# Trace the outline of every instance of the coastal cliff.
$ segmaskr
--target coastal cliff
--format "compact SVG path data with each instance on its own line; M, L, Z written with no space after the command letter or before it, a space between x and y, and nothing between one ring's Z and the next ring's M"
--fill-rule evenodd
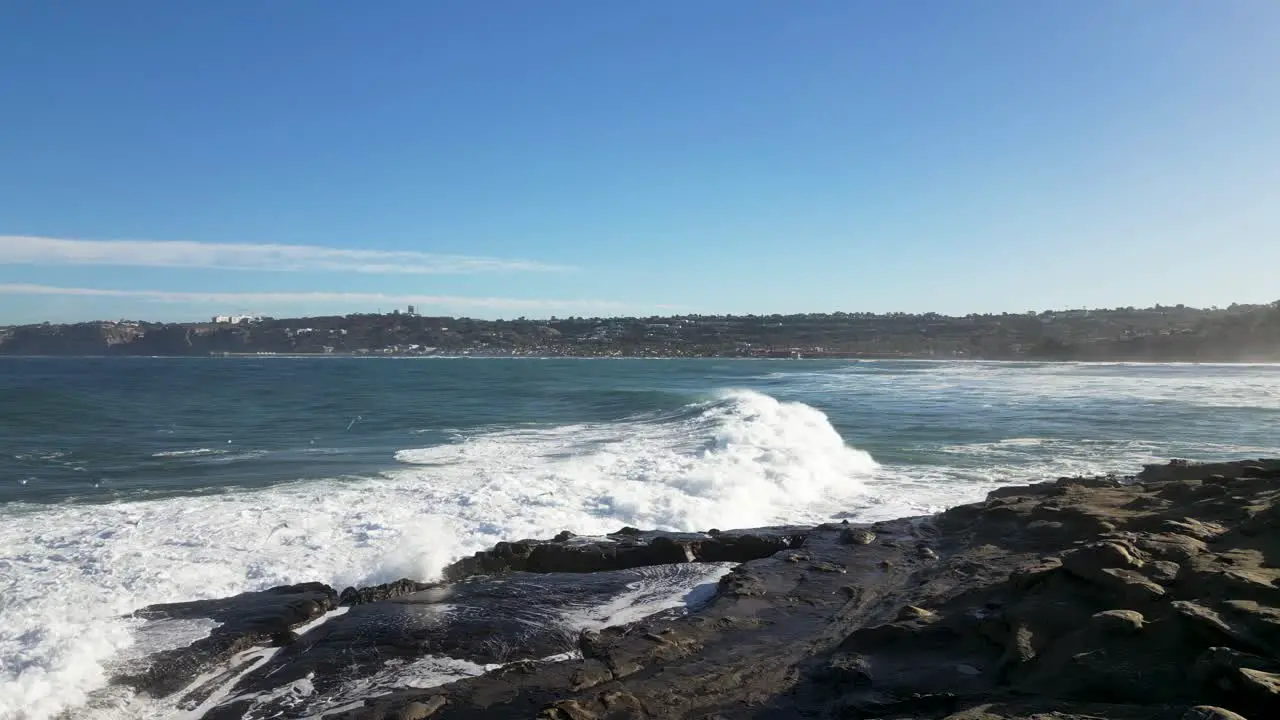
M617 718L836 718L1225 720L1280 717L1280 459L1200 465L1179 462L1149 467L1135 477L1072 478L993 491L985 500L936 515L862 525L840 521L814 526L680 534L623 529L604 538L559 537L502 544L447 566L441 583L400 582L343 591L314 582L228 598L146 608L138 616L153 619L210 618L222 623L210 636L185 648L160 653L116 680L208 718L321 716L349 720L484 718L587 720ZM431 659L432 682L408 681L402 671Z

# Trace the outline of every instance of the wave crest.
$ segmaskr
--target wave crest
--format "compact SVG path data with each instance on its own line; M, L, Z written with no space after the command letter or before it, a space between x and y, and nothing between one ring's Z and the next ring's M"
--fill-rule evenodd
M715 526L736 527L825 519L838 502L862 491L861 481L879 468L868 453L846 445L824 413L803 403L785 402L755 391L732 389L715 400L687 407L662 419L501 431L469 438L458 444L402 451L395 456L403 463L433 468L398 471L418 474L425 483L466 489L467 502L456 509L480 522L476 507L506 516L523 516L528 522L518 521L525 536L567 528L580 532L604 532L625 524L674 530L697 530ZM559 526L542 526L552 517L559 518Z
M753 392L734 391L669 416L623 422L485 432L452 444L398 453L405 466L364 480L309 481L242 492L104 504L33 508L8 516L0 528L0 546L9 551L22 582L10 588L0 606L0 717L48 718L92 698L103 707L85 716L138 716L133 700L102 697L112 661L139 639L124 615L147 604L223 596L316 579L338 587L404 578L431 579L445 563L503 540L550 536L563 529L594 535L628 525L689 530L822 520L862 491L860 480L878 467L868 454L846 445L820 410ZM238 455L210 455L202 461L226 461ZM40 628L38 637L22 628Z

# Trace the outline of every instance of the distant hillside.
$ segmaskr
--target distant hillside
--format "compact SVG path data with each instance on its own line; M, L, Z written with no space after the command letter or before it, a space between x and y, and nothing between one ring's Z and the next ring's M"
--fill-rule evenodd
M634 318L564 318L493 321L398 314L360 315L199 323L161 323L110 321L64 325L46 324L0 328L0 355L127 355L194 356L235 353L321 354L621 356L731 357L746 356L970 358L979 359L1185 361L1280 361L1280 301L1267 305L1236 305L1223 309L1198 309L1185 306L974 315L848 313L756 316L694 316Z

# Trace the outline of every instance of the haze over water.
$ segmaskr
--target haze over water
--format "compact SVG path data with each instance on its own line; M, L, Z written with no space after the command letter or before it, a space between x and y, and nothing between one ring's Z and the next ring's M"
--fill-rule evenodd
M845 519L858 522L931 512L972 500L998 485L1094 472L1137 472L1143 463L1178 457L1207 460L1255 457L1280 453L1280 365L1119 365L699 360L84 359L0 358L0 717L48 718L105 685L113 666L147 649L191 640L208 627L174 627L170 636L138 635L139 624L119 617L146 604L223 596L288 583L318 580L338 587L407 577L429 579L450 560L506 539L612 532L625 525L686 531ZM129 702L99 701L99 715L131 718L145 714Z

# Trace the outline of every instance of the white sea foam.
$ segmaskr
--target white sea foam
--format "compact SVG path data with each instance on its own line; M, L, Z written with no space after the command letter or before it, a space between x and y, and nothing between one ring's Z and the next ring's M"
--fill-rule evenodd
M166 451L153 453L151 457L158 458L173 458L190 457L206 455L217 455L226 454L226 450L216 450L208 448L197 448L193 449Z
M505 539L547 536L566 528L584 534L608 532L629 525L685 530L819 520L855 501L878 466L866 453L847 446L820 411L743 390L691 411L684 419L491 432L450 445L402 452L403 468L361 481L311 481L255 491L98 505L10 506L0 526L0 576L13 579L0 595L0 718L48 719L69 706L83 705L108 680L107 666L134 645L137 623L120 616L148 604L224 596L281 584L320 580L339 587L403 577L429 578L450 560ZM97 699L98 717L142 717L136 702L106 703Z
M37 506L12 504L0 511L0 719L43 720L95 697L94 712L77 711L77 717L123 718L166 717L162 706L102 692L113 664L164 644L179 644L208 628L186 627L167 636L138 634L141 624L120 616L148 604L217 597L282 584L318 580L340 587L404 577L431 578L447 561L504 540L549 536L565 528L584 535L611 532L624 525L687 530L820 521L842 514L866 521L926 513L978 498L997 485L1062 475L1128 468L1168 458L1175 445L1138 440L1084 441L1029 436L953 445L942 450L956 462L930 466L879 464L866 453L847 445L820 410L749 391L736 391L672 417L558 427L495 429L459 437L452 444L401 451L399 468L364 480L309 481L257 490L98 505ZM1085 394L1220 405L1246 401L1271 408L1280 374L1241 376L1196 392L1194 377L1151 386L1093 369L1012 369L959 362L910 376L830 370L792 378L787 390L794 397L849 397L913 408L940 402L939 387L985 403L1010 404ZM427 679L476 670L446 664L412 670ZM1239 447L1201 445L1199 453L1239 453ZM238 455L196 456L199 462L226 462ZM1074 376L1102 372L1102 381ZM305 686L282 690L302 697Z
M270 692L248 699L257 701L256 705L252 704L247 717L268 717L252 712L258 707L274 702L289 708L295 713L306 712L308 718L316 718L349 709L362 707L365 699L402 689L413 688L424 689L479 675L503 666L499 664L482 665L449 657L428 655L409 662L394 659L387 662L382 672L346 683L336 692L326 697L318 697L311 678L304 678L287 684Z
M112 659L111 669L121 671L141 671L149 655L162 650L184 646L206 637L222 623L206 618L181 619L137 620L133 627L132 645Z
M459 507L458 517L469 520L482 533L495 517L515 511L506 526L524 538L546 530L549 521L585 534L611 531L623 524L672 530L754 526L822 518L841 502L859 494L879 466L867 453L847 446L823 413L807 405L781 402L753 391L735 391L719 402L709 403L702 412L679 422L577 425L554 428L509 430L471 438L462 443L399 452L396 459L425 467L400 471L397 477L422 477L425 493L439 494L439 501Z
M575 631L587 629L597 630L602 628L630 623L666 610L696 605L710 598L718 580L733 567L732 562L679 566L682 577L672 578L669 573L655 571L649 568L638 568L641 579L629 585L626 591L605 603L593 606L565 609L563 620L565 626Z
M1066 398L1084 399L1091 397L1152 403L1176 403L1198 408L1241 408L1280 409L1280 371L1280 365L1268 364L1197 365L1128 363L1056 363L1044 364L970 361L940 362L925 361L884 363L872 361L809 372L771 373L764 378L788 380L788 391L804 393L859 392L888 397L926 398L948 392L960 398L966 393L981 394L1003 404L1035 405ZM1217 369L1215 374L1204 373L1204 368Z

